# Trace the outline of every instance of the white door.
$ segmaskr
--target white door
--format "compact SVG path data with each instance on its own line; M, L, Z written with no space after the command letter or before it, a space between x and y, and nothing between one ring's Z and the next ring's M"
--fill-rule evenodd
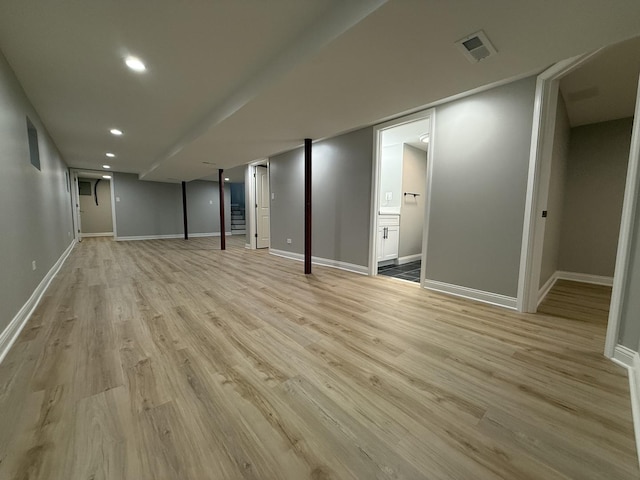
M81 232L81 213L80 209L79 186L77 172L73 172L72 177L72 198L73 210L75 229L74 236L77 241L81 241L82 237Z
M256 166L255 181L256 203L256 248L268 248L270 245L270 198L269 187L268 170L266 165Z

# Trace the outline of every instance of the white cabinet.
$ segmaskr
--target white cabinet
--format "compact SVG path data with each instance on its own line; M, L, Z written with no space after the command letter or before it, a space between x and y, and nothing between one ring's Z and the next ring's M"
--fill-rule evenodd
M390 260L398 258L399 242L399 215L379 215L378 220L377 245L377 258L378 262L383 261Z

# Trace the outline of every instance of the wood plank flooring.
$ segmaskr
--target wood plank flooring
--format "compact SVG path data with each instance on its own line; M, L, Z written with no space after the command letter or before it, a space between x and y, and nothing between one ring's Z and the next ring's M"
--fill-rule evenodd
M626 373L602 356L606 322L597 319L607 302L606 295L589 296L597 312L573 300L586 292L583 287L559 283L543 308L547 314L527 315L426 291L414 285L383 277L373 278L317 266L311 276L304 276L302 264L244 248L244 238L229 240L227 252L219 252L219 239L116 242L104 239L85 239L73 252L0 368L0 478L61 480L144 479L443 479L479 480L500 479L626 479L639 478Z

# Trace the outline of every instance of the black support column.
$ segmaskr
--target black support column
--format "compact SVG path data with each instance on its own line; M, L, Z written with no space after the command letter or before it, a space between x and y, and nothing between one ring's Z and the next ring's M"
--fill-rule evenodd
M221 242L221 250L226 250L226 243L225 220L224 195L224 180L223 169L219 169L219 186L220 202L219 200L220 208L220 220Z
M305 139L304 144L305 187L305 235L304 258L304 266L305 274L311 274L312 240L312 157L312 139Z
M188 226L187 209L186 186L186 182L182 180L182 193L183 211L184 233L184 239L188 241Z

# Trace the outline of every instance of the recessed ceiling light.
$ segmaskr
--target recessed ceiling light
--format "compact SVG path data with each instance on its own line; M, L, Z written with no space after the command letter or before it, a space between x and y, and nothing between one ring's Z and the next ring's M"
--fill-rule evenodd
M109 165L105 165L107 164L101 166L105 169L109 169L112 167Z
M125 62L128 67L132 70L136 72L142 72L146 71L146 67L144 63L138 58L133 56L129 56L125 58Z
M225 181L229 181L230 179L227 177L224 178Z
M429 134L427 133L424 134L419 137L419 138L422 143L429 143Z
M124 134L123 133L121 130L115 128L111 128L113 129L110 129L110 133L116 136L120 136Z
M115 156L115 154L110 152L109 152L105 154L107 156L105 157L114 158Z
M107 179L111 179L111 176L109 175L103 175L102 178Z

